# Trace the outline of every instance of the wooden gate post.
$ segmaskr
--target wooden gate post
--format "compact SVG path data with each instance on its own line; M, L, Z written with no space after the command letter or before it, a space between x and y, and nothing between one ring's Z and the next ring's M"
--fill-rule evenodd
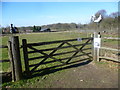
M19 44L19 40L18 36L13 36L11 37L10 38L11 46L12 50L11 48L12 52L12 56L14 65L15 79L17 81L22 79L22 68L20 56L20 51Z
M15 78L15 70L13 58L12 51L11 41L8 41L8 53L11 65L12 77L12 78L13 83L16 79Z
M28 58L27 43L27 41L28 40L24 39L22 41L23 48L23 52L25 65L25 70L28 76L30 75L29 65Z
M101 42L101 38L99 37L101 37L100 33L98 33L94 32L93 45L93 60L98 61L99 61L99 50Z

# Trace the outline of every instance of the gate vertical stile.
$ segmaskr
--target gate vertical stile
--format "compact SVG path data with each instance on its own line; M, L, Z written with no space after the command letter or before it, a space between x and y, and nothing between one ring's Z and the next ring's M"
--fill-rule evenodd
M28 74L26 75L30 75L29 65L28 56L27 44L27 40L25 39L22 40L23 50L24 59L25 67L25 72Z

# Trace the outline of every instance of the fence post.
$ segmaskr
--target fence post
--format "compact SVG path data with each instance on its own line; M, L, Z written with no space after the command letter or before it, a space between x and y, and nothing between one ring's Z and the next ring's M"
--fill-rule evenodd
M12 50L11 48L12 52L12 54L14 66L15 78L16 82L17 81L22 79L22 68L20 56L20 51L19 44L19 40L18 36L14 36L10 37L11 46Z
M25 66L25 70L28 75L30 75L29 65L28 58L27 43L27 40L25 39L22 40L23 50L24 58Z
M15 70L13 58L12 51L11 41L8 41L8 53L11 65L12 75L12 80L14 83L15 79Z
M99 61L99 53L100 49L99 51L101 40L100 36L101 37L99 32L99 34L95 32L94 32L93 45L93 60L98 61Z

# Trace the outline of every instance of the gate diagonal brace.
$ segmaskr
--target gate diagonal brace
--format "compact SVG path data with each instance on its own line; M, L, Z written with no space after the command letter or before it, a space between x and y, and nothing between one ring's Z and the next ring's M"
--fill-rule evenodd
M35 50L40 53L47 57L52 59L56 61L60 61L58 62L62 63L66 64L65 63L61 61L61 60L49 55L48 54L43 52L44 51L39 51L35 48L29 46L30 49ZM42 61L41 65L43 63Z
M91 41L91 39L89 39L86 43L82 44L84 45L82 46L70 57L66 63L68 63L72 58L73 57L77 55L75 54L78 54L81 50L82 52L82 50L89 41Z
M85 53L85 51L84 53L82 49L81 51L84 55L85 54L90 58L92 58L92 56L90 56L90 55Z
M64 42L61 44L56 48L48 55L49 54L44 53L41 51L39 51L40 53L46 56L43 60L36 65L31 71L32 72L41 64L47 59L50 57L51 59L52 57L52 55L61 47L66 43ZM34 50L36 49L34 48L33 48ZM55 57L54 59L56 59Z
M67 42L65 43L68 44L68 45L73 47L74 49L79 50L76 46L74 46L71 44Z
M30 49L35 50L36 50L40 53L49 58L51 58L57 61L60 61L60 60L54 57L47 54L42 51L38 51L36 48L30 47L29 46ZM42 61L41 65L43 63ZM61 63L62 63L63 62L61 62Z

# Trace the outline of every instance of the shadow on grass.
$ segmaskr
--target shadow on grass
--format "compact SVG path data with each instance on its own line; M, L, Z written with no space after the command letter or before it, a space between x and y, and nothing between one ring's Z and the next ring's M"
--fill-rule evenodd
M81 60L69 63L55 66L43 69L38 70L33 73L32 72L30 76L29 77L26 73L26 76L24 72L24 79L33 78L34 77L43 76L49 74L54 73L58 71L66 70L67 69L74 68L85 65L89 64L89 63L93 61L87 58L82 60Z
M86 41L79 44L73 44L69 43L72 42L77 41L77 39L61 40L45 42L37 43L33 43L27 44L27 48L24 47L23 51L25 52L23 53L28 53L26 55L30 54L31 53L38 53L43 56L41 56L30 58L27 56L26 58L25 54L24 55L26 60L26 72L24 72L24 78L30 78L38 76L43 76L48 74L53 73L58 71L67 69L80 66L85 65L91 62L92 58L92 56L90 56L91 52L89 51L86 52L86 50L91 50L91 47L88 45L91 45L91 40L94 38L83 38L80 40L84 40ZM40 51L37 47L36 49L36 46L47 45L52 45L58 43L60 44L56 46L58 47L50 48L52 47L45 49L40 49ZM56 62L60 62L60 64L58 65L53 66L45 68L40 68L42 69L36 70L40 65L44 65L47 66L49 64L56 64ZM27 65L28 62L29 64L29 61L35 60L38 59L42 59L39 63L35 64ZM77 61L73 61L73 58L82 57L84 56L87 56L87 58L81 59ZM68 56L63 58L62 56L61 59L59 59L55 56L59 56L60 58L60 55L68 55ZM68 50L67 52L66 48L68 49L72 48L75 49L70 51ZM62 50L63 51L59 53L56 51L63 49L64 49L64 51ZM26 49L28 48L33 50L28 52L27 51ZM48 51L52 51L49 54L45 52ZM52 59L51 61L47 61L47 59L50 59L48 58ZM25 39L22 41L27 42ZM70 55L70 53L73 53L73 55ZM63 46L66 45L68 46ZM31 69L30 71L28 70ZM87 47L88 46L90 47Z
M13 81L12 80L12 73L10 72L3 72L5 73L0 73L0 76L2 79L1 83L5 83Z
M85 58L85 59L78 60L73 62L65 63L63 62L62 64L50 67L49 67L35 71L32 73L30 74L32 75L28 75L28 74L24 72L23 75L23 79L26 80L24 79L28 79L32 78L46 75L60 71L65 70L72 68L74 68L86 65L90 63L91 62L93 61L89 58ZM0 84L11 85L11 83L10 83L12 80L12 73L11 72L7 73L9 72L5 73L2 75L2 82ZM4 85L3 86L4 88Z

